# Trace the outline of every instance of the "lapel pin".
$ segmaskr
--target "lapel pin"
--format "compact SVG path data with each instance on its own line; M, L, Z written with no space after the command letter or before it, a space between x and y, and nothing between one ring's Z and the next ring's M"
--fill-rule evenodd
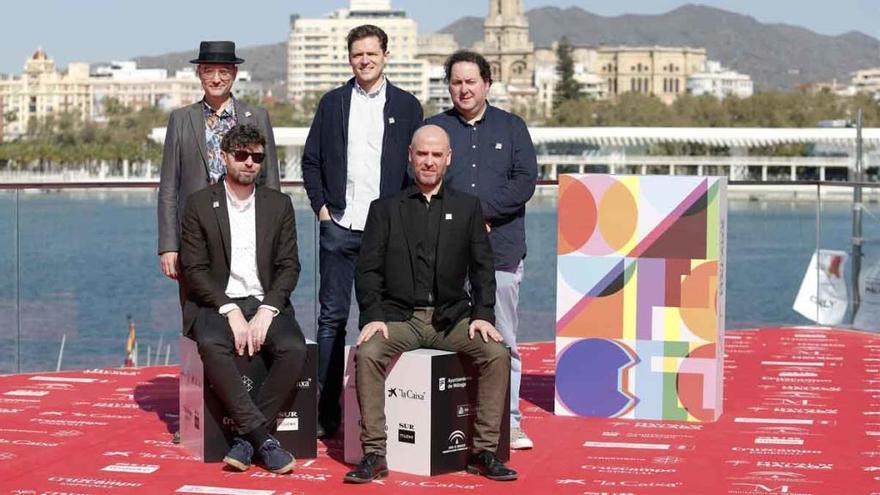
M501 150L503 146L502 143L496 143L495 145L495 149L497 150Z
M219 208L219 201L213 201L212 207L215 208Z
M390 124L395 124L395 118L393 117L389 117L388 122Z
M445 220L452 220L452 214L450 213L446 213L445 216Z
M245 117L251 117L251 115L252 115L250 111L246 111L245 113Z

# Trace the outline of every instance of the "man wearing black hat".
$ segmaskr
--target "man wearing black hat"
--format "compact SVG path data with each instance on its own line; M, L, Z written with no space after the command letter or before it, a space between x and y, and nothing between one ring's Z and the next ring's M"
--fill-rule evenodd
M158 250L161 270L166 277L180 281L181 304L185 293L178 257L180 246L180 223L187 198L192 193L219 181L226 171L220 152L220 142L227 131L238 124L248 124L257 127L265 137L265 158L257 184L274 189L280 189L279 171L272 129L267 110L249 105L232 97L232 89L237 73L237 65L245 61L236 56L234 41L202 41L198 57L189 62L197 65L197 73L205 93L202 100L172 112L166 130L158 199Z

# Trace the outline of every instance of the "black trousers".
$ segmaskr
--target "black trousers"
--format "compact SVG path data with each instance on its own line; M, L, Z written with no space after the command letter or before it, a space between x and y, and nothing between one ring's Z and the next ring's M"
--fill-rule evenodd
M260 353L268 353L269 372L258 393L256 400L252 399L234 362L235 350L233 334L226 318L211 308L200 308L192 332L203 362L205 375L230 417L235 423L234 429L238 435L243 435L265 425L270 432L275 430L275 417L292 396L306 360L306 348L303 334L291 311L282 312L273 319ZM237 302L248 320L255 314L261 302L256 298L252 297Z

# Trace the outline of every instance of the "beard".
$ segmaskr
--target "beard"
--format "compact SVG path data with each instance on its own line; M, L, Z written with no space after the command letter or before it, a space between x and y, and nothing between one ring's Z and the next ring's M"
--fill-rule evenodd
M436 172L430 175L421 173L417 173L415 178L417 183L422 186L429 187L434 187L440 182L441 178L440 174Z
M232 170L228 172L234 182L241 185L250 185L254 183L258 174L253 172L249 173L244 172L239 170Z

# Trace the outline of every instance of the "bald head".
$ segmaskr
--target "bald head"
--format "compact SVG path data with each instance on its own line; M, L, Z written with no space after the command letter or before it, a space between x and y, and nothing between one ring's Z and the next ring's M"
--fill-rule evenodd
M442 127L431 124L424 125L417 129L412 138L411 143L411 147L416 147L418 141L423 140L430 142L434 141L448 148L450 147L450 143L448 134Z
M426 125L419 128L413 135L409 149L409 159L416 184L426 195L431 194L439 189L443 177L451 159L451 153L449 136L443 128L435 125Z

